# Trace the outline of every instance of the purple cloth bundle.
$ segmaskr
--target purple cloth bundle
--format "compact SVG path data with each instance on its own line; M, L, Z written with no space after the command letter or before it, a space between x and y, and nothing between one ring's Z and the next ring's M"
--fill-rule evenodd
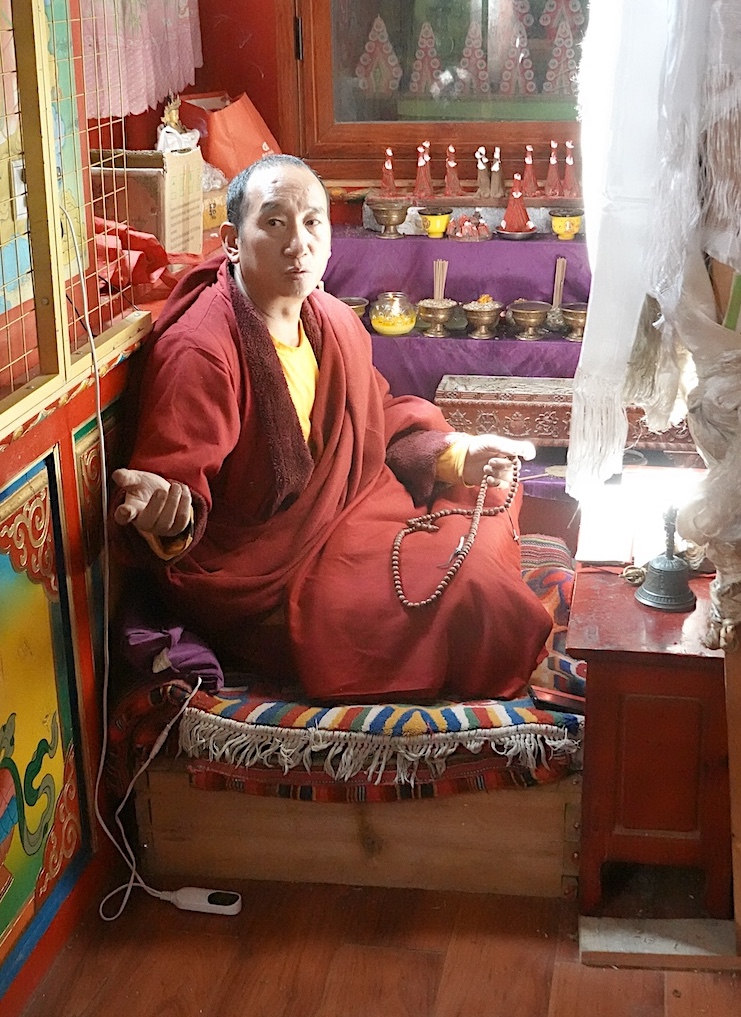
M168 619L149 612L146 607L129 606L124 610L120 626L120 655L127 664L142 676L158 675L164 683L168 677L179 678L193 685L201 678L201 688L208 692L218 692L224 685L224 672L213 651L199 636Z

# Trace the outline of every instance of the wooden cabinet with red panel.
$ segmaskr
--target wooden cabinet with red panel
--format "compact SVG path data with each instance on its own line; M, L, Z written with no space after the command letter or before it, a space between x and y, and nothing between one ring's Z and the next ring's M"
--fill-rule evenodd
M692 580L698 607L691 613L667 613L636 602L633 588L615 572L582 568L577 577L568 631L568 653L588 661L583 797L583 825L579 880L582 913L598 915L602 898L602 866L607 861L697 867L705 874L704 908L710 917L729 918L731 903L731 850L727 736L722 652L709 650L701 643L708 616L708 577Z

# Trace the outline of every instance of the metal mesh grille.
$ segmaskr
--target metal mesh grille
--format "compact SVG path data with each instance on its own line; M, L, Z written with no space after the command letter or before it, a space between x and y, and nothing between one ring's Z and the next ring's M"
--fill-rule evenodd
M125 176L105 173L103 149L124 148L124 117L110 117L103 121L88 121L85 107L104 85L109 96L121 80L120 55L108 48L101 59L85 61L85 47L95 38L100 19L114 18L114 4L92 4L87 0L46 0L42 66L37 70L51 105L51 131L53 135L53 171L55 175L49 207L59 218L51 240L57 247L51 258L51 271L58 270L64 289L65 314L71 354L84 350L89 340L83 314L87 304L93 336L100 335L133 307L133 297L127 269L130 257L127 236L103 238L101 208L119 224L128 222ZM19 91L16 40L10 3L0 0L0 404L40 374L45 360L39 340L36 296L43 291L42 301L48 305L49 282L40 289L40 278L34 278L34 250L49 243L49 225L32 214L29 220L22 105L38 100ZM42 338L49 343L56 340L47 324ZM109 37L115 37L115 25L105 25ZM38 272L45 258L37 259Z
M0 400L33 379L40 371L26 187L25 180L22 114L16 74L16 52L9 5L0 7Z

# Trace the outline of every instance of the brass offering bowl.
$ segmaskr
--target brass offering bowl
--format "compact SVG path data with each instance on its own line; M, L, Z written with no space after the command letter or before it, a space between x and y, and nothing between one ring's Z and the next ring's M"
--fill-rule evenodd
M495 337L495 327L500 317L504 305L494 300L483 302L475 301L462 305L471 330L469 336L476 339L490 339Z
M583 337L587 314L587 303L570 303L562 306L561 310L564 321L569 328L568 334L566 338L572 341L581 341Z
M445 338L449 336L445 326L449 319L453 309L456 305L456 301L446 298L439 300L428 298L420 301L418 305L418 317L422 323L422 333L428 337Z
M339 299L353 309L358 316L362 318L363 315L369 303L367 299L359 297L340 297Z
M410 206L409 202L393 198L385 199L380 198L367 202L376 220L383 228L378 237L382 239L400 239L403 235L396 228L405 221Z
M517 338L525 340L538 340L546 331L545 324L551 305L541 301L517 301L508 307L518 330Z

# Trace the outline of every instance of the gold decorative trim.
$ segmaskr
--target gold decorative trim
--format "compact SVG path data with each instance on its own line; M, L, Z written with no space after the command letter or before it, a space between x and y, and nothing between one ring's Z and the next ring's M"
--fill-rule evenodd
M0 552L8 555L14 570L19 573L24 572L32 582L42 585L50 599L55 601L60 597L56 569L48 480L47 473L43 472L30 480L9 498L4 508L0 510Z
M63 787L57 800L53 823L46 842L42 867L37 878L34 897L37 910L56 884L61 874L82 843L82 833L73 747L71 744L65 759Z

